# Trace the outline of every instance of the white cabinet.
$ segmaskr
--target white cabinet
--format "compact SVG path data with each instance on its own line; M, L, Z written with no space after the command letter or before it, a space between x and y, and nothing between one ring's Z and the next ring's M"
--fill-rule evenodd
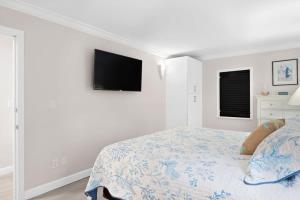
M202 127L202 63L198 60L188 57L181 57L177 58L168 59L165 61L166 67L166 128L172 128L184 126Z
M290 96L269 95L271 96L257 96L257 115L258 125L262 123L271 119L285 119L300 118L300 106L289 106L287 103L290 97Z

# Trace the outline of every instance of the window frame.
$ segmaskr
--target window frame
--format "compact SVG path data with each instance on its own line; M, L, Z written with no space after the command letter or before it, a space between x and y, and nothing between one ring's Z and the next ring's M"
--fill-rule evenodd
M217 118L222 119L231 119L248 120L253 120L253 67L238 67L240 68L235 68L223 69L217 70L216 79L217 77ZM250 116L249 118L235 117L224 116L220 116L220 73L225 72L229 72L242 71L244 70L250 70L250 108Z

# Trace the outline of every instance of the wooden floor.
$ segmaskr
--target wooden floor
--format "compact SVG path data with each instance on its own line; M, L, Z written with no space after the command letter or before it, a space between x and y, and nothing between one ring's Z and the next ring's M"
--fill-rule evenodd
M13 174L8 174L10 175L0 176L0 200L13 200Z

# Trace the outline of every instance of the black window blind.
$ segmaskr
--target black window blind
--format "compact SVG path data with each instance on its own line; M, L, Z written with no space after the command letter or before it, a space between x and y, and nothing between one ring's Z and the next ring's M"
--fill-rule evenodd
M237 71L221 72L220 75L219 87L220 89L220 117L229 117L250 118L250 70L240 70L242 71Z

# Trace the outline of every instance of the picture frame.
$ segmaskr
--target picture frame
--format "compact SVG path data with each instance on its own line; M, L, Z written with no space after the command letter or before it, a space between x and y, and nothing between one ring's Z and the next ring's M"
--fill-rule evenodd
M283 60L273 61L272 64L272 85L275 86L294 85L298 85L298 59L289 59L287 60Z

